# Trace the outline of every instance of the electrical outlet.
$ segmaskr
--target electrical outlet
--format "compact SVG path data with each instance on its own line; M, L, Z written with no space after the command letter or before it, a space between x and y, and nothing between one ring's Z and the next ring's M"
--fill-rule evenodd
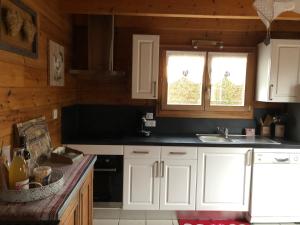
M156 120L147 120L145 123L145 127L156 127Z
M53 109L52 112L52 119L54 120L58 119L58 109Z
M153 120L153 113L146 113L146 119L149 120Z

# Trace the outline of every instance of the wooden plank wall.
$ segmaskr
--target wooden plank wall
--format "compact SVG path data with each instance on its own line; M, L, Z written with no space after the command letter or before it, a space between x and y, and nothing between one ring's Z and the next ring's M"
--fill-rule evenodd
M76 79L66 72L65 77L65 87L49 87L48 83L47 48L49 39L53 40L65 46L66 68L69 72L71 39L71 20L70 16L59 14L59 0L25 0L23 2L38 12L40 25L39 36L39 59L33 59L0 50L0 145L2 140L7 144L12 144L13 136L13 124L21 121L25 121L40 116L46 116L49 126L50 133L54 146L60 145L60 110L62 106L72 104L76 102ZM52 120L52 110L56 108L59 110L59 120Z
M126 77L106 77L102 74L98 74L94 76L82 75L78 77L79 90L78 91L78 97L79 103L86 104L97 104L152 105L156 103L152 101L134 100L131 99L131 78L132 34L160 34L161 45L187 46L191 46L191 40L196 39L219 40L224 42L225 46L247 46L254 47L260 42L264 40L266 34L265 27L260 20L205 19L191 18L176 18L154 17L120 16L116 16L115 65L116 69L126 71ZM274 38L300 38L300 21L276 21L272 26L272 34ZM275 106L272 104L256 104L256 107L262 108Z

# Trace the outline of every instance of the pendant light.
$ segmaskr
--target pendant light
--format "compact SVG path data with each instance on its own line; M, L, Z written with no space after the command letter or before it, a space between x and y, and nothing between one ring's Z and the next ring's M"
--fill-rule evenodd
M294 0L255 0L253 4L253 5L256 10L258 15L267 28L267 33L265 41L264 41L267 46L270 42L271 34L270 29L271 31L271 25L274 19L278 17L281 13L288 11L292 11L294 10L296 5L296 1L300 4L299 0L293 1ZM299 5L299 9L300 11L300 7Z

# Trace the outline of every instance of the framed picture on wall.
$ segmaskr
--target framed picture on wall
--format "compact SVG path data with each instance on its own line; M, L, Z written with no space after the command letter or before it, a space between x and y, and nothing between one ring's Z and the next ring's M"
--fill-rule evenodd
M48 62L49 70L49 82L50 86L64 86L65 65L64 47L61 45L51 40L49 42L49 59L48 57L49 63Z
M37 13L30 8L21 1L19 0L0 0L0 49L16 53L27 57L36 58L38 57L38 22Z

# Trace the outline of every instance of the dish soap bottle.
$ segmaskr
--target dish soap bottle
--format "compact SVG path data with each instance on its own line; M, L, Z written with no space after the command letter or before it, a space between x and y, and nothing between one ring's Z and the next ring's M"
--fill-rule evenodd
M14 156L13 160L9 169L9 188L13 190L28 189L29 189L29 184L28 167L26 162L23 156L23 149L19 148L17 149L15 149Z

